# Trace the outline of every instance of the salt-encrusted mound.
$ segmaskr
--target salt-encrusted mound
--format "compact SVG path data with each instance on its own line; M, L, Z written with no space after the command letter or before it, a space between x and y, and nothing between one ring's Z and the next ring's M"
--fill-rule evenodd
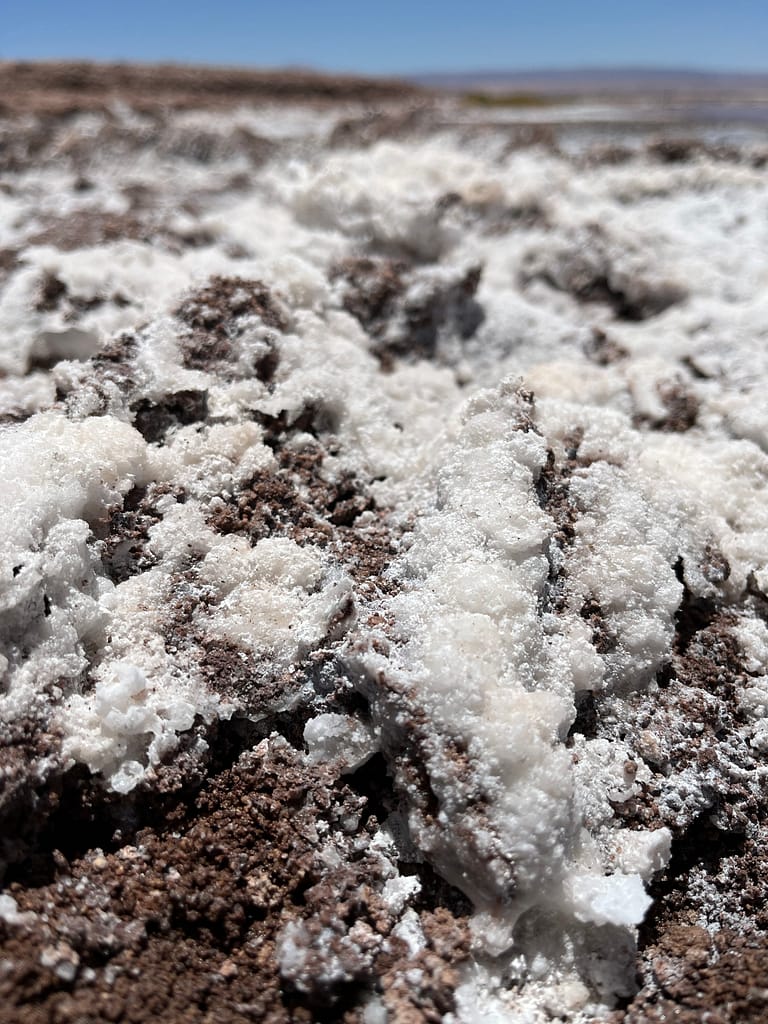
M675 165L639 149L620 165L541 148L510 151L502 128L475 129L474 151L434 113L375 122L391 139L357 141L347 111L243 110L222 114L95 113L58 125L41 141L36 124L18 125L2 215L0 606L3 935L0 1020L74 1019L501 1021L698 1019L715 1004L723 1020L761 1020L760 972L766 965L763 856L768 702L768 481L766 185L758 153L697 150ZM730 989L716 964L730 956Z

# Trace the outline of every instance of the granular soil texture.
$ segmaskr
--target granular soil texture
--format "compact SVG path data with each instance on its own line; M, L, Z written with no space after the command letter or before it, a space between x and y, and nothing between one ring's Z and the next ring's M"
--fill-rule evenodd
M414 964L405 941L392 932L397 920L380 893L392 868L372 843L378 820L363 814L367 799L325 767L308 768L295 750L278 737L263 742L204 783L197 792L183 794L168 803L153 825L137 828L127 842L119 829L100 847L74 853L54 852L48 879L39 884L11 883L7 891L17 900L19 916L14 924L0 923L4 951L0 976L0 1021L7 1024L179 1021L210 1022L358 1021L365 997L378 989L398 1020L433 1021L452 1008L456 970L468 952L466 917L436 902L417 911L428 943ZM415 985L402 974L416 965L423 981Z

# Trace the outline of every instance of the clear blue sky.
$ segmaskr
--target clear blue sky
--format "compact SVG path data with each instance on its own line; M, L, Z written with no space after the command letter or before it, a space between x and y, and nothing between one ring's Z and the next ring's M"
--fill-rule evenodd
M402 0L219 0L212 2L165 0L1 0L0 59L78 57L98 59L165 60L256 66L296 65L377 73L548 68L645 66L768 71L768 0L530 0L488 0L425 2Z

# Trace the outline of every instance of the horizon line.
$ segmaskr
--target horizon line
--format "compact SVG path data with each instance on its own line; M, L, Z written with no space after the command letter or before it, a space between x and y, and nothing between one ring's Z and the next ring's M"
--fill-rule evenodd
M226 63L169 57L150 60L126 57L53 56L39 57L5 55L0 52L0 64L67 64L159 66L164 66L271 73L284 72L299 72L326 75L345 75L378 78L397 78L406 80L447 77L496 76L592 75L667 74L703 77L728 77L735 78L768 77L768 66L763 69L722 67L712 68L694 65L680 65L664 63L593 64L575 65L543 64L521 67L495 67L445 68L426 70L413 69L406 71L367 71L361 68L337 67L300 63L264 64Z

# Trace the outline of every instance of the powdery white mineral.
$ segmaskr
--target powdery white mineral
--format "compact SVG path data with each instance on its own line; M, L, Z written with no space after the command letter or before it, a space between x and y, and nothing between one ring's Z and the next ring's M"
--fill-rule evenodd
M636 993L636 934L652 903L651 892L691 824L722 809L728 764L749 799L766 775L755 759L768 749L768 406L764 403L768 195L764 174L747 161L661 164L640 152L618 166L550 150L505 150L503 134L486 127L486 145L468 148L455 128L356 147L330 146L299 118L258 121L287 156L244 171L237 153L207 166L144 150L129 175L147 188L175 165L194 212L169 218L163 244L134 236L71 247L25 235L44 180L66 192L65 171L25 169L1 206L5 244L27 248L0 296L0 477L0 713L4 722L57 738L32 767L37 786L84 769L125 800L204 776L224 741L288 754L312 777L366 796L308 828L305 890L331 914L286 910L272 937L279 981L317 1006L360 984L367 1024L397 1018L399 999L427 990L431 956L454 962L447 1022L595 1021ZM447 941L443 919L424 917L431 877L468 902L469 934ZM95 207L125 213L126 170L101 153L92 166ZM51 932L38 962L69 985L79 975L81 954ZM718 689L728 671L730 740L723 762L694 756L716 732ZM253 125L245 112L179 117L179 131L227 132ZM376 913L333 917L334 901L366 887ZM33 920L3 893L0 917L13 928ZM267 906L268 875L242 884ZM413 960L381 981L379 964Z

